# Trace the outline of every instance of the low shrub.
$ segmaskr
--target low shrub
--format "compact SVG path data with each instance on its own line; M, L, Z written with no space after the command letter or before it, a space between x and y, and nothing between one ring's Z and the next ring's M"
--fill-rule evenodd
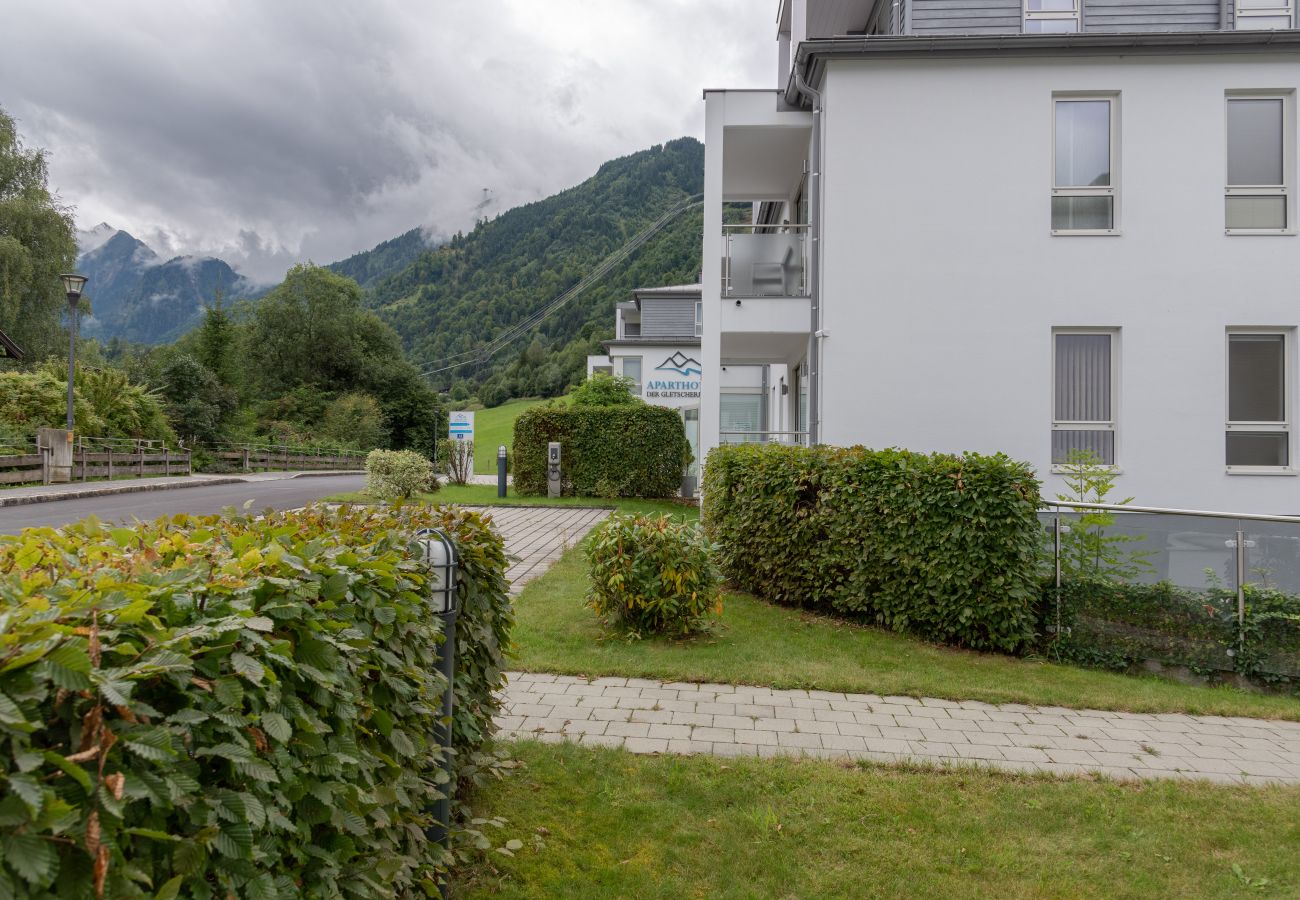
M1029 466L1001 456L922 454L893 449L737 445L720 447L710 453L704 471L702 516L724 574L739 587L768 600L849 614L932 640L974 648L1017 652L1035 638L1041 532L1036 516L1040 485Z
M680 492L682 474L692 457L682 421L676 410L639 403L610 406L536 406L521 413L514 423L513 459L514 487L520 495L544 495L547 491L547 443L557 440L561 445L562 493L567 496L646 497L668 497Z
M677 522L666 516L626 516L614 514L594 530L587 547L591 584L587 602L603 619L632 634L687 634L701 629L710 615L722 613L720 581L701 530L695 522Z
M466 485L473 475L474 442L445 438L438 441L438 460L441 471L448 476L450 482L457 485Z
M504 576L506 561L501 539L477 516L458 509L412 509L316 508L261 517L176 517L133 528L109 528L92 521L0 539L0 619L3 623L4 666L0 668L0 769L6 782L0 805L0 895L8 897L399 897L432 895L446 854L426 838L431 804L449 787L441 773L445 749L433 739L445 682L436 669L442 625L428 610L426 569L412 543L418 527L446 528L459 544L462 568L453 745L456 760L466 764L490 732L512 616Z
M366 492L380 499L403 500L422 492L435 492L439 486L432 463L420 453L408 450L399 451L373 450L366 456Z

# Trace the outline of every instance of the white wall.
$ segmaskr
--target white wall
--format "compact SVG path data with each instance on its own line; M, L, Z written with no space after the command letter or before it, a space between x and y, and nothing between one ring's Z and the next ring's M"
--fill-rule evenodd
M1003 452L1035 464L1051 497L1061 486L1050 474L1051 334L1054 325L1121 328L1118 460L1123 472L1116 491L1143 504L1300 514L1300 481L1293 476L1227 475L1224 462L1226 327L1300 325L1300 237L1224 235L1224 90L1294 88L1300 83L1300 56L1279 54L1271 57L1178 57L1120 59L833 62L825 82L826 117L824 285L825 330L823 441L920 450ZM1052 236L1049 231L1053 91L1120 91L1120 237ZM1288 384L1295 428L1296 368ZM1292 461L1300 454L1300 436L1292 435Z

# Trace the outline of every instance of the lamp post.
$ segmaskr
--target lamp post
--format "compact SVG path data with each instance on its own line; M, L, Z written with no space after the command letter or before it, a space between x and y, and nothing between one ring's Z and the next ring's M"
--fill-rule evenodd
M78 274L66 273L59 276L63 284L68 303L69 321L69 350L67 392L66 425L69 432L74 431L74 391L75 357L78 317L78 308L84 287L89 278Z
M442 712L435 733L435 739L443 749L444 768L447 776L442 795L435 804L435 823L428 832L430 838L449 849L449 835L451 795L455 788L455 777L451 748L451 728L454 694L454 666L455 662L458 576L458 556L455 545L447 534L441 530L421 529L416 536L422 547L423 558L429 570L429 597L433 611L442 617L444 640L438 666L445 679L445 690L442 705Z

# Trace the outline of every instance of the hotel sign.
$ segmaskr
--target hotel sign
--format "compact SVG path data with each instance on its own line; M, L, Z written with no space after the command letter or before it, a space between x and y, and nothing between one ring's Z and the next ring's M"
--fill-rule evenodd
M699 400L701 393L702 366L698 361L676 351L653 370L654 374L643 384L643 395L645 399L652 401L656 400L669 401L668 405L676 405L670 401L691 400Z

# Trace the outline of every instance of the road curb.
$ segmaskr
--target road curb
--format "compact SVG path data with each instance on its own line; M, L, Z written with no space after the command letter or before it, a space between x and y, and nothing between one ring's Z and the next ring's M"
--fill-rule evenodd
M246 482L244 478L230 477L228 478L205 478L189 482L172 482L164 484L150 484L146 483L115 485L90 490L71 492L41 493L14 497L0 498L0 508L97 497L110 495L233 484Z

